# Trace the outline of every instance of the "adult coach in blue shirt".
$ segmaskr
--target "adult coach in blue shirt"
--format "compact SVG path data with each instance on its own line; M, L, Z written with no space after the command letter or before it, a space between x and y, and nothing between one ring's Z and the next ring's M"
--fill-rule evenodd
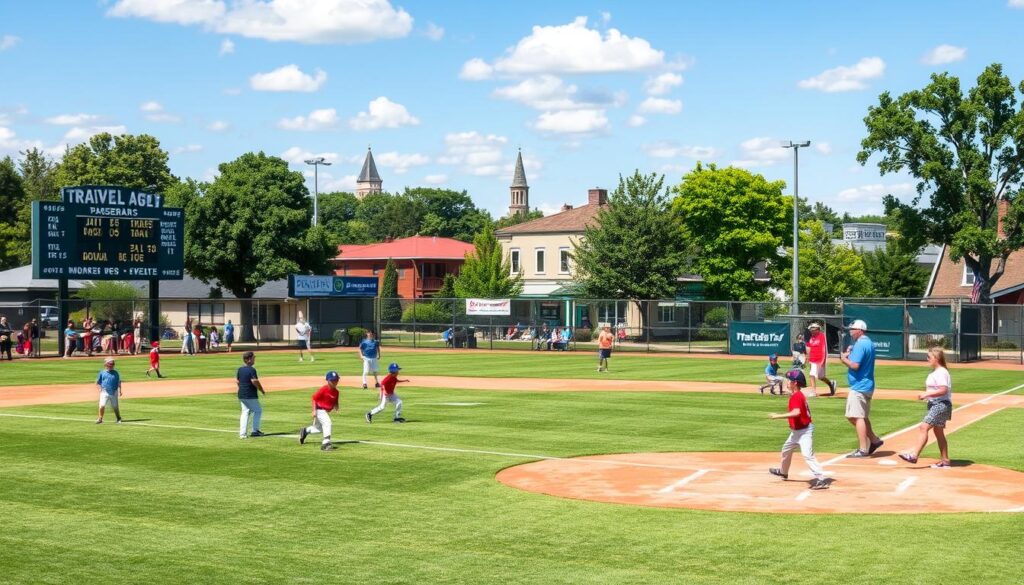
M261 430L262 409L258 397L257 391L266 395L254 366L255 356L252 351L248 351L243 354L243 361L244 365L237 370L236 377L238 388L237 395L241 406L240 425L240 438L246 439L250 414L252 415L252 431L247 436L254 437L261 437L265 435Z
M863 458L872 454L884 443L873 431L869 417L872 396L875 389L874 371L875 363L875 346L866 333L868 325L862 320L855 320L847 327L854 344L841 354L841 360L848 368L848 381L850 389L846 405L846 416L850 423L856 427L859 445L858 449L846 456L852 458Z

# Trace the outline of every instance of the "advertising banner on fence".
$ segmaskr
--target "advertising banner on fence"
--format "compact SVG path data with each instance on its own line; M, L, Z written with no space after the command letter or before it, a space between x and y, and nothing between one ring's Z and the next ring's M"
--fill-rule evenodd
M474 316L509 316L511 313L511 299L476 299L470 298L466 300L466 314Z
M311 276L294 274L289 276L288 283L288 293L291 298L314 297L376 297L378 292L378 279L374 277Z
M729 325L729 353L744 355L768 355L774 353L784 356L790 355L790 332L788 323L768 322L754 322L732 321Z
M867 335L873 343L876 353L876 358L883 359L893 359L897 360L904 359L905 355L904 350L904 337L902 333L893 333L873 332L869 330ZM843 349L852 346L852 340L847 332L843 337Z

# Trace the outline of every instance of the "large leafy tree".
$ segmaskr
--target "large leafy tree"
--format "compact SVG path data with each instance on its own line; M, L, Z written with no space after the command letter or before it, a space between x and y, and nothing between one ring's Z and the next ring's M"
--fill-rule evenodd
M874 296L893 298L913 298L923 296L929 275L929 269L917 264L917 253L910 251L905 251L893 241L887 247L862 254L865 272L872 286Z
M257 289L266 282L284 278L290 273L313 272L326 273L329 269L329 261L337 252L322 226L311 227L312 205L301 173L290 171L285 160L260 153L245 153L236 160L219 165L219 176L210 184L188 183L171 193L186 208L185 263L190 274L208 283L214 279L238 298L251 298ZM248 335L249 311L242 311L242 335Z
M887 92L880 95L878 105L870 107L865 122L868 131L857 159L864 165L875 154L880 156L878 166L883 174L905 172L917 178L917 195L907 204L890 195L884 199L887 213L893 214L893 224L913 248L929 242L947 244L952 260L962 260L978 278L981 302L991 302L991 290L1004 273L1008 255L1024 246L1022 179L1024 175L1024 111L1018 104L1017 92L1024 92L1024 81L1015 87L998 64L989 65L979 76L975 86L964 93L959 79L946 73L933 75L928 86L894 97ZM998 228L999 207L1006 211L1001 234Z
M168 153L160 147L159 141L151 135L126 135L113 136L108 133L100 133L90 138L88 142L69 148L55 171L54 181L57 187L92 184L97 185L105 184L123 186L134 189L152 190L162 193L178 181L171 173L168 166Z
M59 190L57 182L56 171L57 166L51 158L38 148L32 148L26 151L21 152L22 156L18 165L27 197L30 201L43 200L57 200L59 196Z
M455 293L461 298L510 298L518 296L523 290L522 275L511 275L510 260L505 257L502 248L495 237L493 227L488 223L473 239L474 251L466 255L465 261L455 282Z
M866 274L863 260L860 254L846 246L833 244L831 233L826 232L822 222L814 220L801 223L799 258L799 288L801 302L832 302L844 297L865 297L872 293L871 283ZM776 280L781 283L792 283L792 246L787 248L787 258L777 272Z
M402 309L398 291L398 270L393 260L389 258L386 264L383 277L383 281L378 295L380 306L380 322L385 323L397 323L401 321Z
M682 226L682 237L695 248L692 269L703 277L706 297L712 299L767 300L770 295L767 285L754 280L754 265L765 261L770 272L780 263L779 249L785 242L792 224L791 198L783 196L784 181L769 182L762 175L732 167L720 169L713 165L705 167L699 163L674 190L677 195L673 202L673 209Z
M640 304L642 299L674 297L678 289L677 278L687 270L688 249L681 233L678 218L671 213L668 193L664 186L664 177L653 173L648 175L635 171L633 175L624 178L620 176L618 186L610 196L607 205L598 212L594 222L586 227L580 242L574 243L575 279L580 285L584 295L591 298L631 299L637 302L645 326L647 317Z
M516 213L497 219L494 223L495 230L497 230L544 217L543 212L535 208L535 209L522 213Z
M30 242L26 228L25 209L28 203L22 179L16 169L13 161L9 156L0 160L0 270L4 270L22 265L25 261L24 254L26 248L30 250Z
M418 233L425 235L453 238L468 242L488 223L492 221L489 213L477 208L466 191L456 191L445 189L420 187L405 190L403 196L423 207L424 213Z

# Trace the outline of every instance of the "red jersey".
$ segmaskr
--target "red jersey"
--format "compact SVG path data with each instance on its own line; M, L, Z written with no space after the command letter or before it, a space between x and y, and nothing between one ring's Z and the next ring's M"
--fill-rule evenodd
M825 334L819 331L818 333L812 334L806 342L808 350L808 360L813 363L820 363L824 362L827 356L826 347L827 344Z
M398 382L398 378L397 374L393 373L389 373L381 382L381 386L382 392L386 395L393 395L395 391L395 388Z
M339 391L336 389L332 389L329 385L325 384L311 397L316 408L330 411L337 407L339 396Z
M788 421L791 429L796 430L806 429L812 422L809 410L809 406L806 398L802 391L799 390L790 396L788 406L789 410L798 409L799 413L793 417L789 417Z
M155 347L151 349L149 354L149 358L151 366L156 367L159 365L159 348Z

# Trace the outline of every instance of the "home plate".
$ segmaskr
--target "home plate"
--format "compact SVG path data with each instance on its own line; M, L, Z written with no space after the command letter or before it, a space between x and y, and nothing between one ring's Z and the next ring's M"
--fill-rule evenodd
M889 459L884 459L877 462L879 463L877 464L882 465L889 466L893 466L897 465L897 462Z
M443 402L441 403L425 403L420 406L450 406L463 407L483 405L487 403L477 402Z

